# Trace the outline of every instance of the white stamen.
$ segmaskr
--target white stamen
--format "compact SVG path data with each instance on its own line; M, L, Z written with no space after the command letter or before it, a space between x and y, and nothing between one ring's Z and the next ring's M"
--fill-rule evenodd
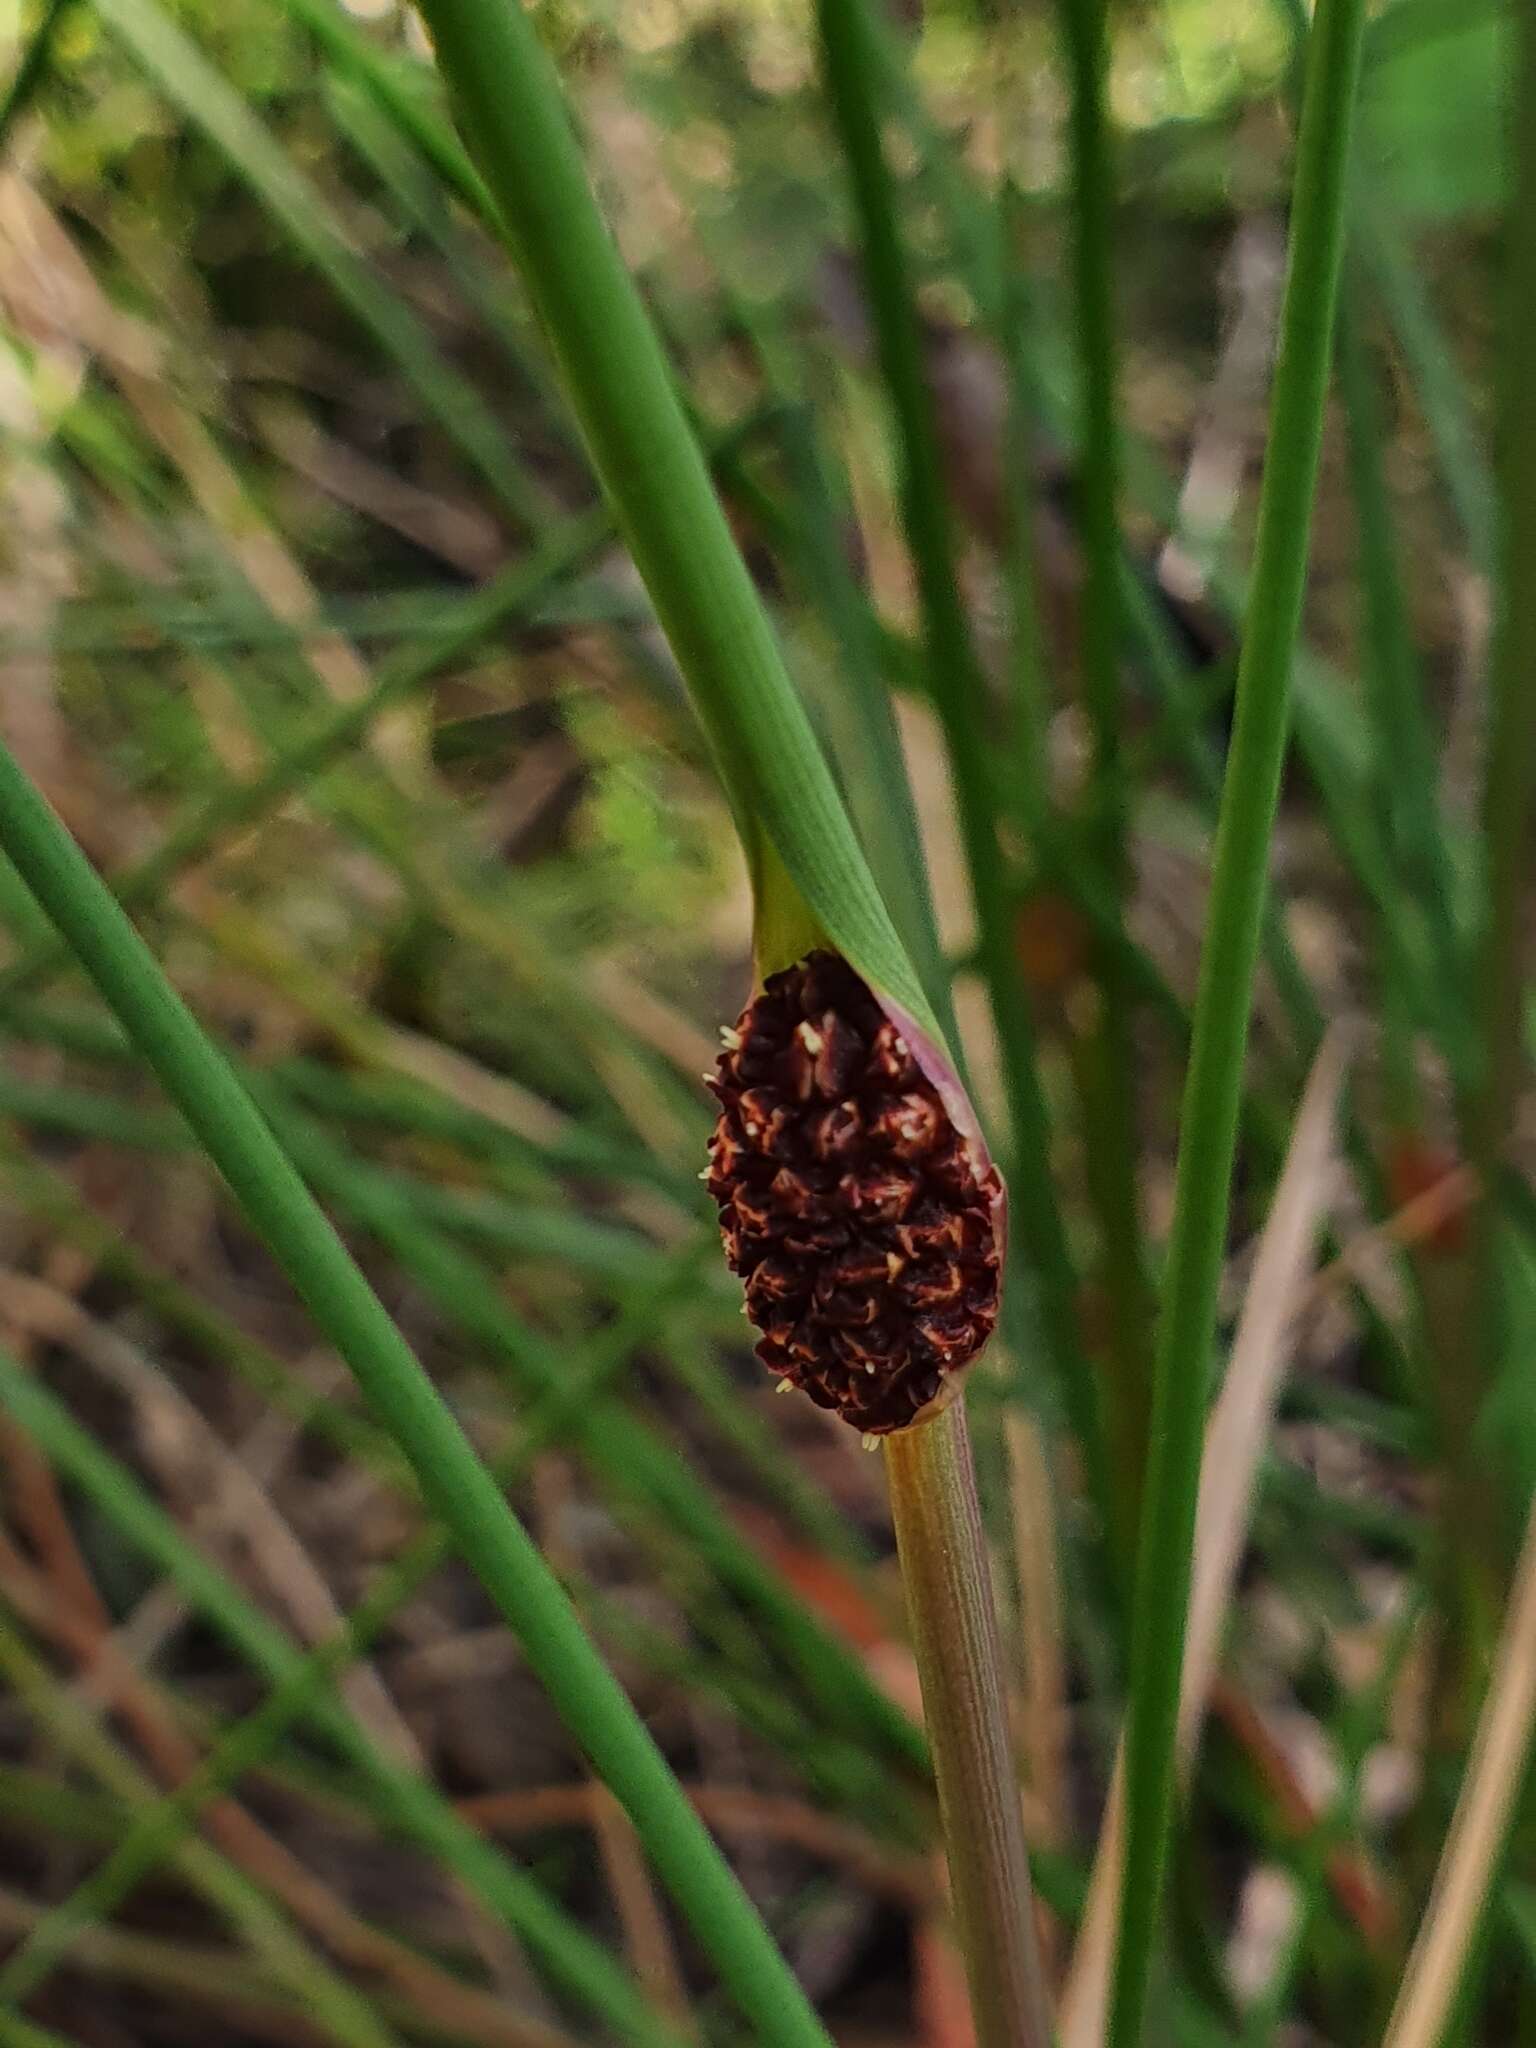
M793 1382L787 1378L783 1378L777 1384L775 1392L781 1395L790 1393L794 1391Z
M743 1041L741 1034L732 1027L722 1025L719 1029L719 1034L725 1048L730 1051L737 1051L741 1048Z
M861 1440L864 1451L868 1453L877 1452L881 1447L880 1438L872 1433L865 1433Z
M814 1057L824 1048L825 1038L807 1021L803 1021L797 1026L796 1035L809 1053Z

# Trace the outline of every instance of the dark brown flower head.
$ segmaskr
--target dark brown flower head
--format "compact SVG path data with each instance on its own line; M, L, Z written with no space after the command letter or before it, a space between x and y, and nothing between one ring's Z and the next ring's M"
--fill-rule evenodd
M730 1032L710 1085L721 1105L708 1174L730 1267L744 1281L747 1314L762 1334L756 1352L768 1368L868 1435L903 1428L950 1396L959 1372L981 1349L997 1321L1003 1192L952 1074L915 1029L887 1011L847 961L823 951L769 978Z

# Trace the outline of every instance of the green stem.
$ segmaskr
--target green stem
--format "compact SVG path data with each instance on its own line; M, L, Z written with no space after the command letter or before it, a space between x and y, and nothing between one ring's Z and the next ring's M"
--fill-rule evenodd
M511 0L425 0L422 9L462 132L499 210L508 241L557 360L599 477L687 684L728 792L757 893L759 964L777 949L793 960L818 926L870 982L927 1023L931 1014L915 968L896 935L717 498L651 322L593 199L556 74L525 9Z
M1102 880L1122 920L1127 881L1128 785L1122 747L1124 720L1121 684L1121 549L1117 507L1120 473L1113 293L1113 168L1105 92L1108 56L1106 0L1059 0L1058 11L1071 84L1072 244L1081 423L1076 481L1085 569L1079 615L1081 683L1094 746L1088 807L1090 843ZM1151 1291L1143 1256L1138 1192L1134 1025L1136 995L1117 947L1099 942L1093 970L1100 998L1079 1062L1088 1186L1100 1226L1099 1283L1108 1341L1105 1417L1120 1525L1117 1551L1123 1563L1131 1556L1142 1480L1150 1393Z
M1136 2048L1142 2033L1172 1815L1175 1735L1210 1357L1213 1344L1250 1009L1265 897L1268 853L1289 727L1290 679L1303 599L1342 243L1347 161L1362 35L1364 0L1319 0L1309 41L1293 203L1291 241L1251 590L1238 676L1233 732L1215 840L1211 893L1182 1118L1165 1297L1158 1327L1151 1448L1137 1577L1126 1745L1126 1841L1109 2039L1113 2048Z
M70 0L46 0L44 11L16 67L8 88L0 102L0 153L4 152L16 122L25 113L48 70L58 27Z
M165 979L118 904L7 750L0 748L0 843L154 1070L408 1459L423 1489L507 1620L565 1722L629 1814L660 1872L743 2010L774 2039L825 2048L825 2033L752 1906L619 1685L583 1631L568 1598L248 1096Z
M1011 732L1009 804L1020 833L1028 840L1045 823L1050 805L1049 741L1051 704L1040 610L1036 549L1037 447L1029 374L1030 298L1020 266L1019 248L1027 219L1017 184L1008 178L999 197L999 232L1005 268L1005 286L998 314L999 345L1007 368L1008 408L1005 445L1006 532L1003 555L1008 589L1009 655L1007 677Z
M781 507L759 489L749 501L770 543L797 566L804 589L836 642L837 680L816 699L853 819L897 928L917 967L935 1014L952 1040L958 1037L933 904L930 878L892 697L885 679L880 625L848 558L844 532L848 515L818 423L818 402L810 377L775 320L749 296L730 294L730 316L748 335L774 412L791 498ZM739 462L728 482L738 493L749 483Z
M1515 182L1509 203L1500 422L1500 599L1491 672L1492 698L1483 807L1483 843L1487 851L1478 968L1480 1072L1467 1113L1467 1153L1483 1189L1474 1214L1467 1274L1467 1353L1473 1381L1464 1398L1475 1407L1492 1382L1503 1337L1498 1249L1499 1184L1526 1066L1523 1014L1532 823L1536 805L1536 594L1530 567L1536 559L1536 393L1528 371L1531 324L1536 317L1536 243L1527 209L1536 203L1536 23L1528 6L1512 7L1518 49L1511 128L1514 139Z
M1423 1122L1414 1052L1414 963L1403 942L1404 920L1422 921L1438 971L1439 1036L1454 1044L1456 1011L1465 1004L1465 978L1452 917L1452 888L1436 789L1433 748L1421 701L1409 619L1398 570L1381 449L1380 402L1362 328L1357 228L1344 274L1338 317L1337 381L1346 416L1365 608L1362 660L1375 742L1372 791L1381 843L1402 890L1401 918L1376 916L1383 1083L1389 1126L1400 1141L1415 1142ZM1480 1579L1499 1554L1496 1495L1488 1486L1474 1437L1486 1368L1476 1346L1479 1318L1460 1297L1466 1276L1442 1260L1421 1263L1414 1278L1431 1358L1427 1384L1447 1480L1440 1503L1445 1593L1449 1624L1438 1669L1447 1685L1482 1665L1480 1647L1493 1619L1479 1590ZM1441 1744L1463 1745L1459 1719L1432 1712Z
M356 81L443 182L481 223L494 231L499 227L493 200L449 128L412 84L408 84L409 68L391 60L363 28L326 0L281 0L282 8L309 30L338 71Z
M1050 2005L1037 1945L1018 1782L1007 1729L989 1559L980 1520L963 1396L932 1420L886 1438L884 1450L894 1524L921 1684L949 1870L952 1913L968 1973L977 2048L1050 2048Z
M1488 458L1465 380L1436 315L1421 267L1390 199L1390 186L1382 180L1375 188L1367 183L1355 206L1362 256L1368 261L1382 307L1391 325L1405 374L1434 448L1437 464L1474 572L1487 578L1492 575L1497 548L1495 495L1490 487Z
M1432 755L1418 699L1411 638L1391 537L1389 505L1379 457L1381 438L1379 402L1361 328L1357 282L1352 264L1345 273L1338 314L1337 378L1346 416L1365 612L1362 654L1368 707L1375 727L1377 756L1373 794L1381 839L1408 882L1410 906L1428 878L1414 859L1416 830L1420 845L1444 846L1435 830L1437 814ZM1412 977L1390 921L1381 919L1377 931L1377 984L1381 1009L1382 1062L1389 1118L1396 1132L1418 1129L1417 1083L1413 1065L1412 1022L1406 999Z
M868 83L878 68L862 0L819 0L817 14L827 88L855 199L863 239L866 280L880 360L900 440L903 521L920 591L929 692L943 730L977 921L977 939L1001 1054L1011 1122L1010 1191L1038 1288L1041 1323L1066 1411L1093 1467L1095 1499L1106 1509L1110 1493L1097 1450L1101 1434L1081 1349L1073 1262L1050 1171L1050 1120L1037 1068L1033 1026L1014 949L1011 895L998 833L991 740L985 722L988 684L975 653L955 573L955 547L941 459L887 165Z

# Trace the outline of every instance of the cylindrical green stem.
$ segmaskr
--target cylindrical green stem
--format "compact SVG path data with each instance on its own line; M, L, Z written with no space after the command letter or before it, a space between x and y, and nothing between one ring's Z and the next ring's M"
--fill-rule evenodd
M1176 1727L1211 1352L1214 1339L1252 990L1263 919L1270 840L1289 729L1290 675L1301 613L1342 246L1347 161L1363 30L1364 0L1319 0L1309 38L1286 288L1251 587L1237 684L1235 717L1214 848L1211 892L1182 1117L1165 1291L1157 1338L1153 1416L1134 1606L1130 1702L1125 1736L1126 1840L1109 2042L1113 2048L1136 2048L1141 2039L1173 1806Z
M0 152L5 148L15 124L31 103L38 86L46 76L53 52L57 29L69 0L47 0L44 11L14 72L9 87L0 101Z
M1470 1370L1473 1400L1492 1380L1501 1339L1498 1184L1527 1064L1525 1018L1532 828L1536 804L1536 690L1531 685L1536 652L1536 588L1530 572L1536 540L1536 393L1529 374L1530 321L1536 302L1536 246L1525 211L1536 194L1536 25L1524 7L1513 9L1520 32L1510 125L1514 141L1515 183L1510 200L1500 415L1500 600L1491 676L1491 716L1483 806L1486 893L1479 942L1480 1076L1466 1111L1468 1157L1482 1182L1467 1273L1467 1344L1461 1364Z
M163 976L110 893L11 755L0 744L0 843L178 1107L411 1464L422 1489L521 1642L531 1666L598 1772L629 1812L646 1847L741 2007L767 2040L826 2048L826 2035L794 1977L627 1697L584 1632L569 1599L249 1097Z
M1014 947L1008 873L998 838L992 742L986 722L987 679L980 668L956 575L955 538L891 177L870 85L877 69L876 36L863 0L818 0L817 17L828 98L846 162L863 243L864 273L879 360L891 405L901 468L901 509L922 612L927 681L943 734L976 916L978 956L988 987L1009 1110L1011 1201L1038 1292L1040 1328L1057 1374L1060 1396L1087 1458L1096 1497L1109 1517L1098 1417L1081 1348L1074 1259L1048 1167L1052 1124L1037 1065L1033 1024Z
M526 288L542 322L601 483L672 648L729 793L755 883L759 958L786 964L805 949L806 914L869 981L921 1018L929 1011L921 981L894 929L715 493L653 326L593 198L557 76L520 0L420 0L461 133L492 196ZM764 934L775 914L786 918L792 931Z
M1077 482L1084 575L1079 617L1081 693L1094 743L1088 801L1088 842L1121 933L1129 877L1127 845L1129 793L1122 743L1125 722L1121 700L1121 545L1117 507L1120 465L1113 290L1113 166L1106 98L1108 23L1105 0L1058 0L1071 88L1072 242L1081 435ZM1077 1058L1088 1188L1099 1228L1098 1288L1105 1329L1103 1413L1113 1488L1110 1500L1116 1566L1125 1572L1134 1549L1150 1400L1151 1288L1143 1255L1138 1188L1134 1027L1137 989L1113 936L1095 941L1094 976L1101 998Z
M957 1400L932 1420L886 1438L885 1451L891 1504L921 1683L948 1862L953 1915L968 1974L978 2048L1049 2048L1051 2020L1036 1938L1018 1784L1004 1714L998 1633L963 1400Z

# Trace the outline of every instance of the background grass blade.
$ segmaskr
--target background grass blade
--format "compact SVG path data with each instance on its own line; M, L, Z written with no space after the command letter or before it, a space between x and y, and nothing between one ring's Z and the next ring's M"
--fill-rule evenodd
M1342 246L1346 173L1363 23L1359 0L1324 0L1309 33L1287 280L1253 578L1239 668L1234 727L1213 857L1212 883L1180 1137L1175 1205L1158 1337L1151 1456L1137 1574L1126 1748L1126 1844L1109 2038L1114 2048L1133 2048L1142 2038L1172 1807L1176 1724L1200 1457L1251 993L1265 891L1269 842L1289 726L1290 670L1300 617Z
M1525 369L1526 346L1536 312L1536 246L1516 225L1509 234L1501 356L1500 579L1491 675L1491 703L1482 804L1484 887L1477 959L1477 1014L1480 1069L1466 1114L1466 1149L1483 1191L1474 1215L1474 1240L1465 1275L1463 1371L1470 1384L1462 1396L1473 1409L1498 1370L1512 1311L1501 1253L1502 1219L1494 1189L1503 1173L1521 1085L1531 1063L1524 983L1529 953L1526 911L1533 815L1536 811L1536 697L1529 684L1536 655L1536 601L1528 569L1536 546L1536 404ZM1515 152L1512 222L1536 197L1536 28L1523 10L1519 14L1511 125ZM1496 1535L1490 1582L1498 1584L1508 1553L1508 1530Z
M823 932L867 979L920 1019L933 1022L919 978L891 923L713 491L654 332L593 201L555 74L526 16L498 0L433 0L424 10L459 121L500 210L510 244L553 347L604 488L687 681L731 799L757 891L759 963L771 968L797 959ZM783 912L783 929L764 927Z
M1058 11L1070 85L1073 293L1080 393L1081 503L1076 520L1085 559L1078 636L1081 695L1094 738L1083 846L1122 932L1128 888L1129 781L1124 762L1125 713L1122 686L1120 471L1113 266L1114 166L1106 91L1109 9L1099 0L1064 0ZM1152 1299L1142 1243L1138 1173L1138 1100L1135 1078L1136 982L1126 969L1124 949L1112 939L1098 946L1093 978L1100 1002L1077 1051L1088 1174L1100 1241L1097 1289L1108 1331L1102 1407L1113 1481L1112 1506L1122 1575L1135 1548L1144 1471L1151 1382L1150 1332Z
M999 793L987 723L988 682L978 662L957 579L956 548L930 395L926 388L915 311L871 86L874 70L869 22L861 0L823 0L816 11L828 95L855 199L871 312L900 455L903 524L920 591L928 693L942 726L976 918L978 952L1002 1057L1009 1116L1008 1151L1010 1186L1037 1293L1039 1318L1062 1401L1092 1459L1099 1497L1107 1512L1111 1493L1099 1449L1102 1435L1077 1323L1077 1283L1073 1258L1051 1176L1035 1169L1050 1153L1051 1125L1037 1069L1033 1026L1015 951L1009 879L998 835Z
M7 752L0 752L0 843L129 1031L363 1388L519 1639L572 1731L631 1816L651 1855L744 2008L786 2041L824 2044L823 2032L756 1915L621 1690L586 1638L562 1590L248 1098L158 970L122 912Z

